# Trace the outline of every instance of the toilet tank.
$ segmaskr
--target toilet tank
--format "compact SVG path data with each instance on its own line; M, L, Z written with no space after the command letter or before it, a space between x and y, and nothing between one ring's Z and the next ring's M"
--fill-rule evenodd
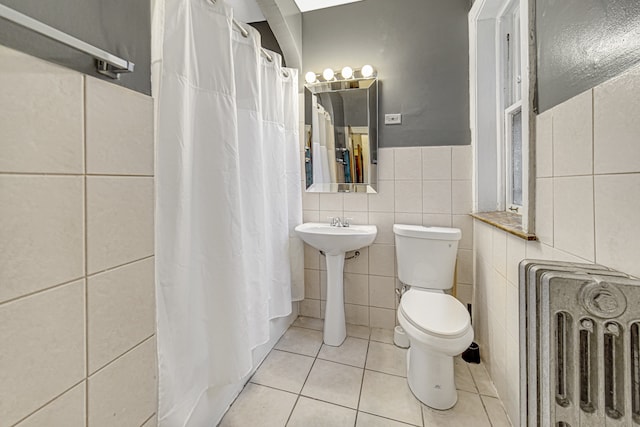
M399 280L405 284L415 287L433 289L447 289L452 288L458 244L461 237L461 231L455 228L435 227L429 227L410 225L394 224L393 231L395 235L396 253Z

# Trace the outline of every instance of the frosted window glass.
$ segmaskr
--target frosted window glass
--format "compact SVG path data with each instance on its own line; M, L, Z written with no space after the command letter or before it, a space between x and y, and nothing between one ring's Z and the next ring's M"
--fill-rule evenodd
M523 174L522 172L522 122L521 111L518 111L511 116L511 182L512 203L519 206L523 206L522 197Z

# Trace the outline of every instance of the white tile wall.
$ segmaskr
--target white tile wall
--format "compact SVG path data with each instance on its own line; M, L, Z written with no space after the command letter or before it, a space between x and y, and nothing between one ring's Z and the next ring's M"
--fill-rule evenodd
M452 213L457 215L464 214L468 214L472 209L472 185L471 180L461 180L457 181L455 179L452 183L452 204L451 209Z
M433 226L446 227L452 227L452 216L448 214L422 214L422 224L428 224ZM415 224L411 223L409 224L415 225L419 225L419 222Z
M395 253L393 245L386 245L374 244L369 247L369 274L373 275L391 277L395 277Z
M0 64L0 74L2 74L2 95L0 99L0 128L2 132L0 143L0 170L5 172L34 173L54 173L83 174L83 79L80 74L60 67L48 67L44 62L37 64L29 57L2 47L1 53L3 60Z
M506 277L509 283L517 286L519 278L518 263L525 257L526 249L526 241L516 236L507 233L506 263Z
M367 194L361 193L352 194L348 197L344 197L344 210L348 212L367 212L368 208L368 198Z
M373 245L360 251L360 257L345 262L345 309L347 321L351 323L389 329L396 325L396 279L395 241L392 229L394 223L455 227L460 228L463 233L458 256L458 297L465 303L470 303L473 295L472 275L473 269L473 222L469 214L471 207L471 146L439 147L383 148L379 150L379 177L378 194L321 194L305 193L303 197L304 221L324 221L327 216L345 216L354 218L354 223L369 223L378 226L378 234ZM306 299L300 304L300 314L312 317L323 317L326 284L325 261L313 248L305 246L305 265Z
M551 246L554 244L553 238L554 236L554 213L553 196L554 182L553 178L538 178L536 181L535 227L535 233L539 241Z
M2 342L2 363L0 367L0 418L4 425L12 425L84 379L85 375L85 326L84 305L85 281L77 281L63 286L41 292L31 297L19 299L0 305L0 342Z
M579 256L590 261L594 261L594 235L592 231L594 227L593 190L593 176L586 176L582 177L563 177L554 179L553 197L554 215L554 247Z
M595 216L596 262L623 271L640 278L640 222L638 218L640 211L640 172L631 174L609 175L600 175L595 177Z
M547 112L545 112L537 116L536 125L536 145L535 149L536 153L536 161L535 165L536 171L536 176L539 178L553 176L553 148L552 144L553 138L553 115Z
M396 181L401 180L407 180L420 181L422 178L422 163L421 148L417 147L410 147L412 148L407 148L395 150L394 155L394 178Z
M422 213L422 199L423 195L422 190L422 182L418 180L407 180L403 181L395 180L395 212L410 213Z
M493 229L492 237L493 241L492 248L493 246L492 266L501 276L506 277L506 250L507 234L505 231L498 229Z
M84 179L79 176L58 176L15 174L0 174L0 239L3 243L0 248L0 303L20 296L79 278L84 275L84 220L83 216L84 194Z
M472 150L465 146L454 146L452 149L452 180L471 181L473 169L472 166Z
M587 91L559 105L553 109L553 129L552 133L553 143L553 176L591 175L593 170L593 161L592 154L593 150L592 119L592 91Z
M87 287L87 306L88 318L92 319L88 326L88 364L89 374L94 372L139 343L152 336L155 332L155 305L154 258L150 257L88 278Z
M97 425L146 425L156 412L156 379L153 232L153 170L152 99L0 46L0 129L0 242L0 376L0 426L36 427L44 425L54 427Z
M422 180L442 180L447 181L451 179L452 175L452 148L447 146L441 147L426 147L422 148Z
M107 427L128 425L133 426L141 425L156 411L157 399L156 370L155 365L148 362L156 358L156 345L155 338L150 338L90 377L88 381L88 393L90 397L88 407L89 427Z
M87 172L91 174L140 175L154 175L153 112L153 100L148 96L96 79L86 79L86 146Z
M82 382L53 401L37 412L33 414L23 421L18 423L16 427L43 427L41 426L54 427L81 426L85 424L86 416L85 408L86 390L86 383Z
M87 180L87 267L90 274L123 264L129 261L144 258L154 254L154 200L153 177L119 177L89 176Z
M305 297L311 299L320 299L320 271L313 269L305 269L304 275L305 287ZM310 252L313 248L308 247Z
M598 174L625 173L640 171L640 144L638 144L638 136L640 132L640 122L637 118L640 114L640 104L637 97L640 92L640 68L637 67L599 86L594 89L594 172Z
M373 307L392 309L396 309L396 296L394 291L395 285L395 279L392 277L384 277L372 275L369 278L369 304Z
M423 212L431 214L445 214L450 215L452 211L452 184L451 180L441 180L437 181L423 181Z
M640 277L640 223L637 219L640 208L640 147L638 143L640 103L640 67L637 67L544 113L537 118L536 164L536 231L539 241L526 242L508 235L504 252L502 238L496 238L501 232L482 222L474 221L474 263L475 293L474 328L487 366L513 423L517 425L519 418L519 340L517 328L519 320L517 271L518 263L524 258L550 259L578 262L595 262Z
M461 240L459 242L459 249L473 249L473 222L472 218L468 215L452 215L452 226L461 230L462 234Z
M344 273L344 302L348 304L354 304L364 306L369 305L369 275L362 274Z
M395 183L391 180L380 180L378 183L377 194L368 195L368 208L369 212L388 212L393 213L395 206ZM379 150L380 153L385 150Z

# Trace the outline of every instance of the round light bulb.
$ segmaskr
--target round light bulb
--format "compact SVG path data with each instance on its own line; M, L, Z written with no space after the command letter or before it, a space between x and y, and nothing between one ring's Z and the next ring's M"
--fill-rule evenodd
M374 74L374 70L372 66L370 65L364 65L361 70L362 76L366 78L370 77Z
M347 66L346 66L342 69L341 74L344 79L349 79L353 77L353 71L351 67Z
M310 71L305 74L305 81L309 84L311 84L315 82L316 80L316 74L312 71Z
M328 68L323 71L323 78L327 81L333 80L334 76L334 72L332 69Z

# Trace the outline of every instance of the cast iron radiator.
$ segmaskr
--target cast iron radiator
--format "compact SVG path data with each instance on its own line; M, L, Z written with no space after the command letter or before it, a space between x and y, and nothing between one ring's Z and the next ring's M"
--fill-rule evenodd
M525 260L520 263L520 385L521 426L577 427L596 426L640 426L640 281L630 279L627 275L596 265L534 260Z

